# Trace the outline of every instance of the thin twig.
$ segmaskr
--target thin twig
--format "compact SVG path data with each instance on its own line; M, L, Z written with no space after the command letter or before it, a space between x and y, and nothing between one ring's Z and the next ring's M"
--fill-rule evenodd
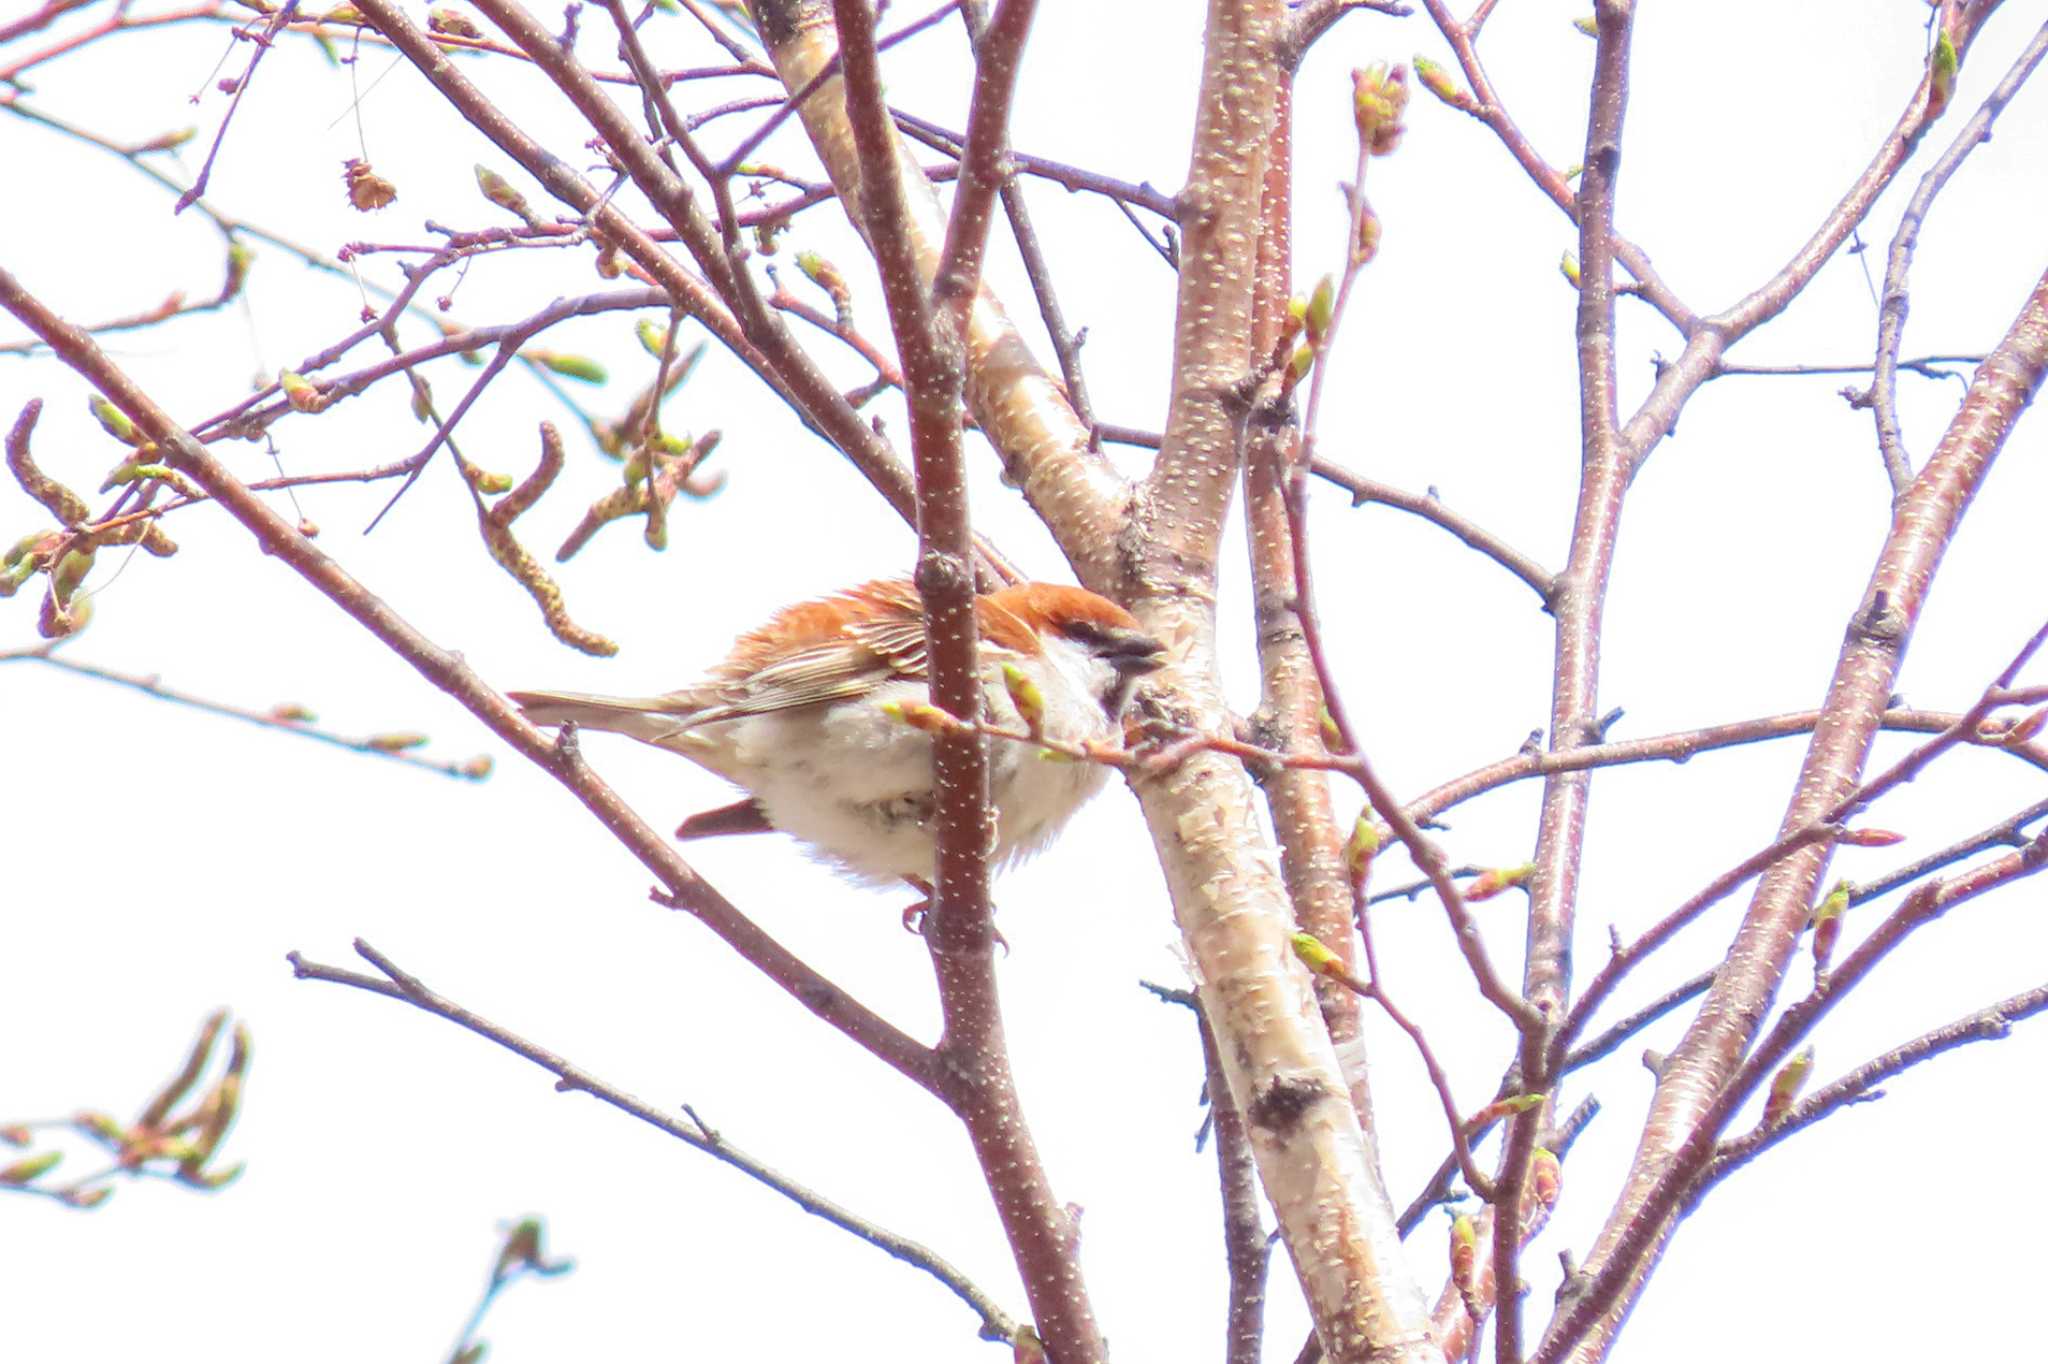
M1480 30L1492 6L1484 4L1463 24L1452 15L1445 0L1422 0L1425 10L1450 45L1472 92L1456 106L1487 126L1533 182L1571 221L1578 222L1579 199L1567 177L1545 160L1506 109L1492 85L1475 47ZM1682 334L1690 336L1700 320L1654 270L1646 253L1619 235L1610 232L1615 258L1634 276L1637 286L1628 291L1650 304Z
M1811 732L1824 712L1812 710L1751 719L1656 736L1591 745L1563 752L1522 752L1446 782L1409 801L1406 808L1419 822L1434 819L1450 808L1498 787L1556 771L1659 761L1685 763L1699 753ZM1878 717L1881 729L1940 735L1958 729L1961 713L1892 707ZM2048 748L2037 742L1998 746L2039 770L2048 771Z
M28 649L0 652L0 662L35 662L63 671L135 689L163 701L336 746L347 750L463 779L480 781L491 773L492 761L485 755L457 761L431 759L411 751L411 735L376 735L355 739L318 727L300 706L283 705L260 711L212 700L165 686L157 675L128 674L55 654L54 643Z
M1369 503L1391 506L1423 518L1451 533L1467 546L1489 557L1526 584L1548 606L1556 587L1557 577L1526 555L1443 504L1433 489L1419 496L1357 474L1319 455L1310 462L1311 473L1350 492L1354 508Z
M1740 365L1723 363L1716 369L1714 377L1745 376L1768 377L1834 376L1871 373L1874 367L1872 361L1831 364ZM1924 356L1896 362L1896 368L1934 379L1952 379L1964 377L1946 366L1981 364L1985 357L1981 354L1971 355L1957 354Z
M1775 1123L1756 1127L1751 1132L1722 1144L1688 1196L1688 1202L1697 1202L1709 1189L1766 1150L1795 1133L1848 1106L1882 1097L1879 1085L1907 1069L1974 1042L2000 1040L2010 1034L2011 1025L2048 1009L2048 985L2041 985L1967 1015L1890 1050L1805 1097Z
M406 1003L451 1022L530 1061L557 1077L557 1091L585 1093L732 1167L796 1203L799 1207L903 1262L924 1270L953 1292L981 1318L984 1337L1008 1340L1017 1323L986 1293L935 1251L853 1212L798 1181L779 1172L734 1145L723 1128L713 1133L698 1122L682 1120L612 1085L579 1066L435 992L359 938L353 949L382 973L383 979L306 960L296 950L287 956L296 978L344 985Z
M1922 177L1903 211L1889 248L1880 305L1877 346L1869 396L1881 455L1895 495L1902 494L1912 479L1912 460L1900 431L1896 402L1896 372L1911 365L1898 359L1909 303L1906 279L1921 227L1938 194L1972 151L1989 138L1993 123L2048 51L2048 24L2041 26L2015 59L2013 64L1938 159Z
M1851 907L1882 896L1995 845L2025 846L2025 828L2048 815L2048 799L2043 799L1978 832L1878 878L1850 886ZM1716 976L1712 968L1686 980L1619 1021L1595 1037L1571 1049L1559 1066L1560 1075L1605 1057L1644 1028L1706 990ZM1598 1000L1590 990L1567 1026L1575 1035L1583 1016L1589 1016Z
M1672 1151L1605 1253L1573 1287L1534 1358L1534 1364L1555 1364L1640 1286L1639 1265L1665 1236L1671 1216L1684 1205L1715 1158L1718 1135L1738 1108L1768 1080L1831 1007L1911 934L1952 907L2039 870L2048 862L2048 833L2021 848L1946 880L1923 883L1835 969L1821 977L1807 996L1789 1007L1726 1084L1717 1090L1683 1140Z
M1019 172L1060 183L1071 191L1096 193L1124 206L1145 209L1172 223L1178 216L1174 198L1146 183L1131 183L1079 167L1011 149L1006 156ZM902 110L891 109L891 117L905 134L925 145L956 157L961 156L964 138L942 126Z
M1227 1364L1260 1364L1271 1241L1263 1226L1256 1170L1243 1117L1231 1096L1212 1032L1192 994L1186 1000L1195 1010L1200 1031L1221 1191L1225 1258L1228 1280L1224 1357Z

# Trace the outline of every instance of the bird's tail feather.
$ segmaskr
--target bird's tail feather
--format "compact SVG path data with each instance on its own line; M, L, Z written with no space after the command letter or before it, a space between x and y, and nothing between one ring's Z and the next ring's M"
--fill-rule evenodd
M657 744L689 726L688 712L679 710L671 698L627 698L578 693L514 691L507 694L529 722L542 727L553 727L572 722L580 727L619 733Z

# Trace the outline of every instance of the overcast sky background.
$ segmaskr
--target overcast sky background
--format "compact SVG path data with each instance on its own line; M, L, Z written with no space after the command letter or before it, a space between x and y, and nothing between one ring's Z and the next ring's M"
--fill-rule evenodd
M28 663L1 666L0 1120L139 1108L216 1005L248 1021L256 1051L245 1111L226 1149L248 1172L216 1197L144 1183L88 1216L24 1197L0 1199L0 1353L27 1361L167 1357L441 1360L455 1339L507 1220L535 1212L575 1273L513 1290L483 1332L501 1364L575 1358L1002 1359L942 1287L450 1025L370 996L290 979L286 951L341 964L360 935L449 996L663 1107L688 1103L740 1147L945 1255L1021 1314L1023 1298L965 1142L945 1112L778 992L689 920L646 902L647 876L568 798L208 508L170 518L176 559L101 555L92 626L66 653L238 705L302 702L338 732L425 730L438 757L498 756L498 773L477 786L195 713ZM2013 1304L2039 1280L2037 1148L2048 1026L2034 1023L1909 1075L1745 1171L1688 1222L1618 1349L1621 1360L2009 1354ZM670 430L723 429L721 496L676 507L664 556L621 522L558 574L573 615L623 645L608 662L564 651L476 540L466 491L444 457L372 537L359 534L390 488L327 487L300 495L330 554L497 686L651 692L680 686L777 605L908 566L915 540L840 459L716 350L665 410ZM1084 1268L1120 1359L1207 1358L1220 1352L1223 1278L1212 1156L1194 1151L1201 1064L1190 1019L1136 985L1186 980L1136 806L1117 786L1048 854L999 883L1003 989L1019 1082L1056 1190L1083 1208ZM1322 449L1372 476L1442 497L1553 567L1563 562L1579 457L1572 296L1556 266L1576 235L1480 125L1417 92L1405 146L1370 172L1385 239L1338 345ZM1627 738L1816 705L1888 520L1869 416L1835 395L1848 378L1724 378L1701 392L1633 490L1616 568L1601 696ZM1724 308L1781 266L1858 172L1915 87L1926 39L1917 3L1643 5L1617 216L1697 311ZM1317 569L1346 692L1385 775L1410 794L1511 752L1546 719L1552 632L1526 588L1430 526L1320 490L1313 509ZM469 166L514 169L386 50L363 50L360 142L348 71L294 40L265 59L215 167L213 203L313 247L428 240L420 224L494 225ZM219 287L219 235L111 156L3 117L0 156L18 208L0 216L0 260L67 317L92 321ZM1170 190L1184 174L1201 39L1196 10L1046 2L1017 95L1015 146ZM1579 971L1771 836L1804 745L1794 740L1600 777L1588 832ZM1905 354L1982 353L1999 339L2046 262L2048 91L2028 88L1939 202L1921 237ZM1943 570L1900 683L1913 704L1961 710L2042 619L2048 438L2038 414L2021 423ZM1102 420L1158 429L1167 391L1173 277L1106 202L1028 184ZM896 925L904 895L851 889L774 839L692 847L708 879L808 961L921 1037L937 1028L926 952ZM355 288L261 245L246 305L109 340L109 350L180 418L194 423L357 324ZM2048 936L2033 881L1929 927L1821 1027L1817 1079L2043 978ZM189 173L226 107L210 82L246 60L217 24L135 34L37 70L35 106L129 141L195 122ZM1911 187L2033 32L2029 6L2009 5L1984 28L1943 121L1862 233L1871 254L1832 260L1793 311L1733 353L1741 363L1857 363L1874 345L1873 274ZM1323 40L1299 81L1297 276L1304 289L1340 259L1351 66L1446 53L1425 20L1361 15ZM1487 1097L1507 1050L1430 905L1378 918L1390 985L1428 1028L1468 1109ZM1504 3L1482 42L1504 99L1552 163L1579 161L1592 45L1569 24L1582 5ZM1556 1219L1527 1259L1532 1326L1546 1318L1561 1248L1584 1254L1635 1141L1651 1083L1633 1048L1568 1083L1606 1106L1571 1158ZM1884 803L1871 821L1911 835L1904 849L1843 852L1838 873L1871 878L2040 797L2042 775L1996 753L1963 751ZM119 453L87 416L84 384L48 360L0 356L0 416L44 396L37 458L74 487L93 488ZM1376 1019L1370 1037L1389 1188L1404 1203L1443 1155L1442 1120L1410 1047ZM287 471L402 459L426 438L389 385L275 432ZM585 252L488 257L474 262L451 315L479 325L601 287ZM730 798L718 781L664 754L597 737L589 757L658 828ZM562 405L515 371L462 426L471 459L523 476ZM959 125L965 44L948 22L887 55L891 100ZM1538 788L1524 784L1455 812L1445 841L1458 861L1507 865L1527 857ZM559 329L545 344L601 357L616 377L589 405L614 414L652 370L621 313ZM1037 576L1069 575L985 454L973 490L976 521ZM544 557L617 474L574 438L567 473L519 531ZM494 60L463 67L567 156L583 141L532 72ZM1739 898L1690 931L1610 1006L1612 1018L1711 962L1734 929ZM856 281L864 326L886 331L862 253L829 207L802 216L786 245L824 251ZM1653 313L1623 301L1624 412L1680 343ZM1246 709L1257 696L1238 540L1222 588L1229 687ZM1907 445L1924 460L1963 385L1901 376ZM1283 1255L1274 1264L1268 1359L1291 1360L1307 1324ZM343 204L340 160L367 152L401 197L372 218ZM664 67L716 60L683 18L656 18L649 38ZM1519 971L1521 898L1479 907L1502 968ZM37 592L0 606L0 649L32 645ZM12 483L0 491L0 543L47 523ZM1427 1292L1443 1282L1443 1218L1409 1243ZM990 279L1026 320L1030 295L1001 232ZM835 341L807 337L849 386L869 376ZM583 55L612 65L603 15L584 10ZM800 139L785 130L760 156L809 174ZM248 479L276 472L257 445L221 449ZM446 405L476 372L448 362L430 372ZM714 124L710 145L729 148L754 116Z

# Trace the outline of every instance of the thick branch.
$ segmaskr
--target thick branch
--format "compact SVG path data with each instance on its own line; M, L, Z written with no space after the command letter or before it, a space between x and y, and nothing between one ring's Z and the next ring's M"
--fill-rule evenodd
M1261 701L1248 726L1255 743L1286 751L1319 750L1323 692L1298 612L1297 577L1286 492L1299 433L1291 424L1262 422L1248 434L1244 472L1247 544L1262 687ZM1342 853L1346 834L1337 821L1327 778L1321 773L1282 766L1265 773L1261 781L1296 922L1354 969L1351 891ZM1281 84L1263 185L1250 353L1269 355L1279 342L1290 297L1292 89ZM1314 983L1319 1007L1340 1061L1373 1165L1378 1163L1359 997L1333 980L1318 975Z
M936 312L913 236L908 193L884 97L872 22L864 0L834 0L849 120L860 167L860 208L875 255L903 369L916 474L920 554L915 577L924 602L932 702L967 724L933 738L937 852L934 898L923 929L937 977L944 1030L940 1051L948 1078L947 1099L964 1124L999 1214L1045 1347L1061 1364L1092 1364L1106 1355L1080 1270L1068 1215L1054 1194L1030 1135L1010 1069L995 980L988 858L994 815L990 800L987 740L972 728L985 707L978 662L971 532L962 441L963 349L957 315ZM985 202L977 224L956 225L951 266L970 298L977 284L979 245L988 227ZM974 122L999 152L1008 90L977 87ZM1023 29L1004 30L1009 42L1022 43Z
M1169 770L1133 779L1167 877L1179 925L1235 1101L1247 1117L1258 1168L1329 1359L1345 1364L1433 1359L1422 1293L1403 1263L1393 1212L1328 1034L1319 1024L1306 972L1292 959L1292 916L1241 765L1216 753L1198 753ZM1147 689L1146 701L1182 728L1218 734L1230 723L1216 674L1215 575L1221 528L1239 464L1242 424L1250 402L1251 340L1263 187L1281 76L1275 50L1287 16L1277 0L1211 0L1189 175L1180 199L1181 248L1172 394L1163 448L1125 531L1132 611L1170 649L1175 664Z

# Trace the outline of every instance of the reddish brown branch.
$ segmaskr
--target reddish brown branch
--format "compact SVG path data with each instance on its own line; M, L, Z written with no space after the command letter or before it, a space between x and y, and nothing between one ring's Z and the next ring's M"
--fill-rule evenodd
M998 191L1010 176L1005 163L1010 109L1024 46L1035 11L1036 0L998 0L992 19L974 36L976 72L953 209L931 287L936 301L948 317L948 324L964 343L968 312L979 292L982 264Z
M1582 452L1580 483L1569 557L1548 599L1556 620L1549 748L1558 753L1598 741L1598 689L1606 604L1623 506L1632 471L1631 452L1619 431L1615 331L1615 195L1622 159L1622 130L1629 89L1634 0L1595 0L1594 15L1597 33L1587 133L1578 198L1580 280L1576 331ZM1533 1093L1550 1091L1571 987L1572 946L1591 786L1590 768L1546 775L1533 860L1522 994L1546 1021L1542 1031L1525 1030L1520 1046L1521 1084ZM1493 1270L1503 1284L1517 1285L1524 1235L1522 1194L1545 1113L1540 1107L1510 1118L1499 1169L1501 1190L1491 1235ZM1496 1300L1496 1356L1501 1364L1522 1364L1521 1294L1509 1290Z
M1359 979L1333 957L1329 963L1316 967L1319 975L1335 980L1360 997L1372 1000L1412 1042L1436 1093L1450 1132L1454 1159L1470 1190L1483 1201L1492 1202L1497 1196L1494 1184L1479 1168L1471 1150L1465 1118L1450 1087L1449 1079L1424 1031L1401 1009L1387 992L1374 945L1369 914L1364 906L1363 881L1357 884L1355 918L1368 973L1367 979Z
M1519 753L1437 786L1406 804L1407 811L1418 820L1430 820L1448 809L1498 787L1555 771L1657 761L1684 763L1698 753L1811 732L1824 712L1813 710L1766 717L1645 738L1590 745L1568 751ZM1884 710L1879 719L1881 729L1940 735L1957 727L1962 717L1959 713L1897 708ZM2000 747L2038 769L2048 772L2048 747L2032 742Z
M1006 156L1018 172L1058 183L1071 191L1095 193L1122 205L1144 209L1172 222L1177 218L1177 206L1173 196L1142 182L1134 184L1090 170L1012 149ZM903 110L891 110L892 118L905 134L931 148L959 158L964 144L963 136Z
M969 1136L1022 1278L1038 1336L1060 1364L1096 1364L1106 1353L1079 1266L1069 1215L1055 1196L1033 1143L1010 1070L994 973L992 908L988 890L988 830L992 826L987 741L972 728L984 706L977 652L973 555L963 448L965 309L978 292L978 263L994 179L967 162L982 210L964 225L957 216L945 257L964 291L959 312L940 318L921 266L893 130L884 100L872 19L863 0L833 0L848 117L860 169L861 218L877 264L902 366L916 476L920 554L915 576L924 605L932 703L967 724L933 736L933 781L940 793L934 897L923 930L937 978L945 1032L939 1049L948 1082L945 1095ZM974 94L979 153L992 160L1002 147L1009 89L1030 6L1009 0L983 47L984 77Z
M1299 434L1291 423L1260 421L1247 434L1243 474L1247 555L1253 582L1253 611L1261 675L1261 700L1246 729L1262 746L1292 751L1321 751L1322 688L1297 615L1297 579L1286 494ZM1352 890L1343 852L1346 835L1336 818L1328 782L1319 772L1276 763L1262 774L1260 784L1269 811L1296 925L1325 944L1347 968L1355 969ZM1291 293L1293 98L1291 84L1281 83L1263 182L1250 349L1253 355L1272 354L1287 323ZM1374 1117L1362 1036L1361 1000L1334 979L1315 977L1316 1001L1339 1060L1362 1131L1374 1133Z
M253 535L265 552L291 568L437 687L464 706L507 744L554 776L662 883L664 897L691 913L798 1001L872 1054L936 1095L945 1084L933 1052L845 993L770 937L700 877L673 848L582 761L573 741L558 744L526 722L509 702L474 673L460 655L444 650L420 633L229 472L201 443L180 427L79 329L53 314L6 270L0 268L0 303L52 347L57 356L105 395L162 449L166 462L198 483Z

